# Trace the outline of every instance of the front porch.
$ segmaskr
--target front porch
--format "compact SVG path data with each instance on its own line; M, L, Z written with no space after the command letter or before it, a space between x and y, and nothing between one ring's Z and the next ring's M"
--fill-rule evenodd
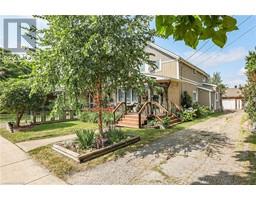
M158 77L154 85L145 84L143 92L136 87L127 89L119 88L114 92L110 94L105 95L103 102L103 111L112 112L114 118L114 122L117 126L141 128L148 123L148 119L154 119L161 122L164 117L169 117L172 123L178 122L177 112L180 111L180 91L179 87L180 83L176 80L172 80L169 78ZM93 95L89 94L88 97L88 106L86 109L93 111L97 111Z

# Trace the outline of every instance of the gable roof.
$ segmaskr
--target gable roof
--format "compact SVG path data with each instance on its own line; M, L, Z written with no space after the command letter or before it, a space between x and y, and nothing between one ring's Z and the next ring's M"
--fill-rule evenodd
M184 64L188 65L192 68L200 72L205 75L205 76L210 77L210 75L198 67L189 62L180 56L179 56L176 54L170 51L155 44L150 42L151 43L148 43L149 46L156 49L157 50L161 52L166 54L167 55L176 59L179 61L184 63Z
M243 97L243 95L241 89L237 88L227 88L224 94L223 95L224 98L233 98L231 97L235 98L239 97Z

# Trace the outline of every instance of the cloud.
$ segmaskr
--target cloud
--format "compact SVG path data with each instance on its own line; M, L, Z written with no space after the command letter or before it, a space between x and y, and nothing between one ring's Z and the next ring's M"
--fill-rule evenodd
M218 51L209 52L203 53L203 51L199 52L189 59L189 61L199 65L202 66L210 67L217 66L227 63L233 62L243 58L247 55L247 51L243 48L239 47L241 48L234 48L224 52L222 50ZM187 54L187 57L193 53L194 52L185 53L186 56Z
M246 70L243 66L239 71L238 75L245 75L246 74Z
M237 85L244 85L246 83L246 79L244 75L237 75L239 76L234 76L226 78L223 78L223 80L224 84L228 86L229 87L234 87L235 85L239 86Z

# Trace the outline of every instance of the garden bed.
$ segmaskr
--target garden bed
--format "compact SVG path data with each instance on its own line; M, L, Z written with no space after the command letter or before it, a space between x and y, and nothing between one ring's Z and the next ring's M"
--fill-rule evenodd
M79 148L79 145L76 140L70 140L57 143L52 146L52 149L63 155L68 157L80 163L88 161L114 151L118 149L122 148L140 141L140 136L129 136L128 138L120 142L112 144L108 146L98 149L93 149L83 150Z

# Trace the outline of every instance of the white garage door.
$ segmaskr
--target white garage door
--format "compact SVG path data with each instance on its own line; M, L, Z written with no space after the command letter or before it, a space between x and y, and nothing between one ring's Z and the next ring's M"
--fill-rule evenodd
M224 110L235 110L236 109L235 106L235 100L231 99L223 99L222 101Z

